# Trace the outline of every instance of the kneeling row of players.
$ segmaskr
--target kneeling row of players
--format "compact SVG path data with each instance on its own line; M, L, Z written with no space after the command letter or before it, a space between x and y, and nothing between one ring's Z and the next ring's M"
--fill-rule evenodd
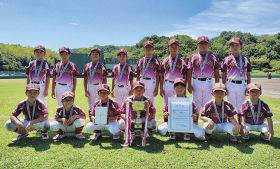
M58 107L55 117L55 121L51 122L48 121L48 112L47 108L37 97L39 93L39 86L35 84L28 84L26 88L27 99L19 103L12 114L9 120L5 123L5 128L11 131L15 131L19 135L12 141L17 141L28 136L28 133L33 130L41 131L41 135L42 139L49 139L48 134L49 130L58 132L52 140L59 140L64 138L67 133L75 133L75 137L81 140L86 139L82 133L84 126L87 133L93 133L91 139L96 140L100 138L102 130L108 130L113 136L114 141L120 139L120 131L126 129L126 120L130 121L129 130L132 136L132 141L135 137L135 129L137 114L132 107L132 103L136 101L143 101L146 109L140 112L141 123L140 128L141 137L149 137L149 135L144 135L145 122L147 122L146 126L149 130L153 130L157 129L160 134L165 135L168 133L168 104L165 105L163 110L164 118L164 122L157 127L155 117L155 111L154 107L148 98L143 95L145 88L143 82L137 81L133 87L133 95L128 97L122 107L119 108L117 103L109 99L110 91L109 86L105 84L101 84L98 89L98 94L100 99L96 101L90 113L90 121L85 127L85 113L79 107L74 104L74 94L71 92L64 92L62 99L63 106ZM243 139L249 139L249 131L253 130L261 132L261 138L269 142L273 136L273 131L272 114L269 109L268 105L263 102L259 97L261 93L261 88L259 84L248 84L248 90L250 99L244 102L241 111L239 124L236 118L237 113L231 103L224 100L226 93L225 85L221 83L216 83L213 88L212 93L214 99L205 105L201 117L204 123L202 128L198 126L198 118L199 114L194 103L193 106L193 133L196 138L200 140L205 140L211 135L213 131L225 132L228 134L230 141L237 142L236 136L240 133ZM98 107L107 107L108 119L108 123L104 125L102 124L95 124L95 109ZM184 79L179 78L174 81L174 87L176 95L173 97L185 97L186 85ZM171 141L176 139L176 133L169 133ZM190 133L184 133L184 140L190 140ZM126 116L126 108L130 108L130 120ZM18 117L21 112L25 115L24 120L19 120ZM267 124L263 122L267 119Z

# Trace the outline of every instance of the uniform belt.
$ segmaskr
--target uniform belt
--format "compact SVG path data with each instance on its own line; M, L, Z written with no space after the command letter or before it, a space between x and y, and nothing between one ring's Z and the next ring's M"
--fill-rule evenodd
M91 84L94 85L100 85L100 83L94 83L96 84Z
M243 82L247 83L247 80L233 80L227 79L227 81L233 83L238 84L242 84Z
M194 79L198 79L196 80L202 81L211 80L213 78L192 78Z
M68 84L58 83L59 85L66 86Z
M166 80L164 81L167 82L174 83L174 81Z
M41 84L45 83L45 81L35 82L37 81L33 81L30 83L35 84Z
M147 80L151 80L153 78L143 77L143 79Z

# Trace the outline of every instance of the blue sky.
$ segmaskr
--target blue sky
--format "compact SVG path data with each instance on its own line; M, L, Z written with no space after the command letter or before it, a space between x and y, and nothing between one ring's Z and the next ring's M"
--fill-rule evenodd
M195 38L200 35L206 35L210 37L218 36L221 31L237 31L250 32L255 35L268 34L272 34L280 32L280 1L276 0L173 0L99 0L0 0L0 43L19 44L26 46L34 46L38 44L42 44L49 48L56 50L61 46L65 45L71 48L84 47L89 47L95 44L104 45L133 45L146 36L155 34L160 35L171 36L177 34L185 34Z

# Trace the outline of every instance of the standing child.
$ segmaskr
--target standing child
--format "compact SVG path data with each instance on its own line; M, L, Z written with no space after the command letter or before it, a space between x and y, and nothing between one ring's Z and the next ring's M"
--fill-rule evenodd
M40 89L39 85L35 84L27 84L26 89L26 91L27 99L24 100L20 102L12 113L9 120L5 123L5 127L7 130L16 132L18 134L17 138L13 139L14 142L22 139L28 136L28 133L33 130L41 131L41 138L46 141L49 137L48 136L48 131L50 127L50 125L48 119L48 112L47 108L41 101L37 99L38 95L39 95ZM24 116L24 119L19 120L18 117L21 113L22 112Z
M93 136L90 138L94 141L98 140L100 138L101 134L101 130L108 130L113 136L113 140L118 140L120 136L120 131L117 120L120 114L119 108L117 103L110 99L109 98L110 93L110 89L108 85L106 84L100 84L98 88L98 94L100 99L97 100L94 104L89 116L90 120L90 124L89 122L86 127L86 132L92 134L93 132ZM98 107L107 107L107 124L95 124L95 116L96 108Z
M209 45L209 41L208 37L204 36L202 36L197 39L197 46L198 52L190 56L188 66L188 91L193 94L193 100L199 111L200 111L207 102L211 100L212 96L211 95L213 82L212 80L213 76L215 78L215 82L218 83L219 81L219 70L220 66L218 61L215 55L208 51Z
M226 86L228 90L228 94L227 99L230 103L232 103L234 107L237 112L240 112L242 103L244 102L246 92L247 84L249 84L251 80L250 75L251 69L252 71L251 65L249 60L246 56L242 55L240 51L243 46L241 41L239 37L234 37L230 39L229 44L230 49L231 53L229 56L225 57L222 63L221 69L222 71L222 82L227 85Z
M101 53L101 50L98 48L92 48L89 55L91 58L91 62L87 63L85 66L83 73L84 81L84 87L85 95L88 99L88 100L89 112L95 102L95 101L99 99L97 89L98 91L98 86L101 84L106 84L107 82L107 74L106 67L101 63L99 61Z
M187 75L187 65L184 60L183 57L178 55L179 49L179 41L174 39L172 39L168 41L168 49L170 53L168 57L163 60L161 70L163 74L161 77L160 84L160 93L163 98L164 96L164 103L168 103L168 97L172 97L175 93L173 85L174 85L174 80L177 78L182 78L186 79Z
M256 131L261 132L260 137L262 140L269 141L273 138L273 134L274 134L272 117L273 115L269 107L264 101L259 98L261 94L262 88L261 90L261 85L257 83L249 83L248 88L249 96L250 98L242 104L242 108L240 114L239 112L240 120L243 129L241 133L242 133L242 138L248 140L249 138L249 131ZM263 122L266 120L267 124Z
M30 62L29 65L26 70L27 80L27 84L31 83L34 84L38 84L40 87L40 92L38 98L40 100L45 104L46 104L46 99L44 98L48 96L48 92L50 79L50 71L48 63L44 59L44 58L46 54L46 50L44 46L40 45L39 45L34 48L34 54L36 59Z
M192 103L193 117L193 130L195 137L201 140L204 140L205 136L205 134L204 129L200 128L198 125L198 110L195 105L196 104ZM174 83L175 95L174 97L186 97L185 92L186 94L186 85L185 80L181 78L177 78ZM169 114L168 109L168 103L166 103L163 110L164 123L158 126L158 132L162 135L166 135L166 134L168 130L168 118ZM170 133L170 140L175 140L176 138L176 137L175 133ZM184 134L184 140L190 140L189 134L185 133Z
M67 91L69 91L75 93L77 80L76 78L79 76L79 72L77 66L72 62L69 59L71 53L69 48L65 47L63 47L59 49L59 53L61 58L61 61L55 64L53 71L52 91L52 98L57 99L58 106L62 106L62 94Z
M161 66L159 61L156 56L153 55L154 47L154 45L152 41L145 41L143 45L145 53L145 57L140 58L136 66L135 71L137 78L137 80L143 82L145 85L145 91L144 95L148 97L152 102L154 104L155 99L153 99L157 96L158 92L160 73Z
M112 92L112 97L115 97L115 101L116 101L119 107L121 107L122 104L129 95L131 95L132 91L131 89L133 82L133 69L131 65L127 63L126 64L127 56L127 51L124 49L120 49L117 54L117 58L119 62L119 64L115 65L113 68Z
M237 136L239 132L241 127L240 126L237 122L235 115L237 114L234 108L231 104L230 102L224 101L224 98L226 94L226 88L224 84L220 83L215 83L213 87L212 93L214 97L214 100L209 101L204 107L203 111L201 115L201 119L204 121L203 128L204 128L206 133L210 135L211 134L215 131L218 132L225 132L228 134L230 141L234 142L238 142L237 141L236 135Z
M85 124L85 117L86 119L84 112L80 108L75 105L74 104L74 93L68 91L62 94L62 101L63 105L57 108L57 110L55 116L55 121L51 123L51 131L53 131L57 132L57 135L53 137L53 140L59 140L64 138L65 137L65 133L75 133L75 137L80 140L86 139L85 138L82 133L83 128Z

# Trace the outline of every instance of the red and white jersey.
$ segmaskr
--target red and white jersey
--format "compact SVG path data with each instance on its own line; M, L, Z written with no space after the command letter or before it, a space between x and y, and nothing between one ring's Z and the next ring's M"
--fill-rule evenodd
M130 64L126 63L127 64L118 64L113 67L112 73L115 83L115 84L120 85L127 85L129 84L132 79L133 81L133 75L134 75L132 66Z
M105 65L103 65L103 64L99 62L93 63L94 62L90 62L85 65L83 73L83 77L87 77L88 79L88 83L91 84L102 84L103 82L103 77L106 77L107 75L107 71Z
M138 77L142 77L147 78L156 79L157 74L160 73L161 73L161 64L157 57L155 56L148 57L150 58L144 57L140 58L137 64L135 69L135 73Z
M50 76L50 71L49 64L44 60L41 61L37 60L33 60L29 62L29 65L26 70L26 74L29 78L30 82L38 82L45 81L47 76Z
M164 59L162 63L161 70L164 75L164 80L168 80L173 81L178 78L182 78L187 75L187 65L182 56L177 55L176 57L172 58L169 56Z
M73 78L79 76L79 71L77 67L74 62L69 61L65 64L64 64L61 62L59 62L54 65L53 72L53 76L56 77L56 81L57 83L68 84L73 84Z
M234 55L230 55L226 57L225 57L222 63L221 69L222 71L227 73L227 79L234 80L247 80L247 72L251 72L252 70L251 64L249 58L248 58L245 56L241 55L237 57L233 56Z
M211 53L209 51L208 53L204 55L200 55L199 53L196 53L190 56L188 63L188 69L192 69L193 70L192 75L195 78L212 78L214 75L214 70L218 70L220 69L220 65L217 57Z

